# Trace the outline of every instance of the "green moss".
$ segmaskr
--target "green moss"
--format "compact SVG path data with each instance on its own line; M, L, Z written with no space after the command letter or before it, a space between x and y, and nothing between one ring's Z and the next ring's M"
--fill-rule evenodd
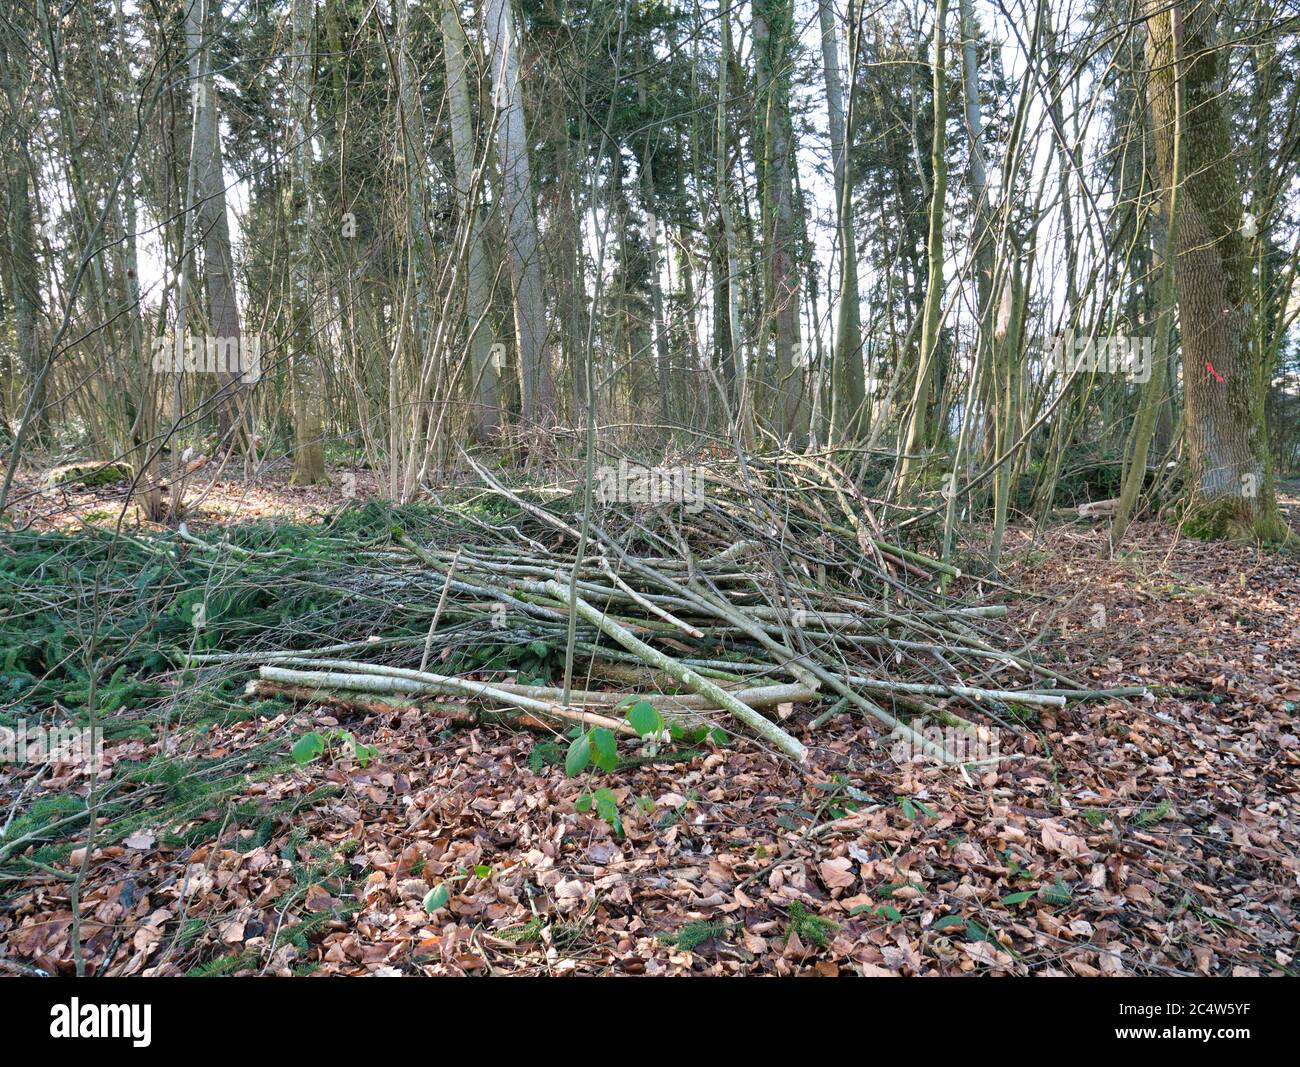
M1182 530L1187 536L1201 540L1228 540L1279 546L1293 544L1298 540L1276 508L1255 516L1245 501L1228 498L1213 501L1193 502L1185 514Z
M89 487L111 484L131 479L133 475L131 467L123 461L83 461L57 467L50 471L46 478L47 483L52 486L66 484L79 483Z

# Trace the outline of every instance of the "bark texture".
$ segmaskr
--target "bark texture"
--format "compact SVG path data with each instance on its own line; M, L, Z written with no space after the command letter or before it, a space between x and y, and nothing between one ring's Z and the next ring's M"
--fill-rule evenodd
M1173 181L1175 110L1174 32L1180 32L1185 113L1182 149L1186 175L1180 190L1177 218L1175 280L1183 361L1189 482L1185 529L1197 537L1249 536L1271 542L1286 538L1287 528L1277 509L1265 424L1266 371L1251 344L1253 307L1249 252L1242 230L1243 195L1234 168L1227 118L1222 101L1224 47L1216 38L1220 4L1206 0L1170 7L1159 0L1146 0L1148 87L1160 180L1168 188Z

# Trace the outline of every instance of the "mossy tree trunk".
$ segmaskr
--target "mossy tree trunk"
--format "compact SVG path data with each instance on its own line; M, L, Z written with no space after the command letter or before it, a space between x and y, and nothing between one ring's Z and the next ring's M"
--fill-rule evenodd
M1222 57L1227 54L1216 34L1220 4L1204 0L1170 6L1162 0L1146 0L1148 85L1158 170L1167 188L1173 181L1176 116L1174 34L1180 34L1182 91L1185 110L1182 150L1186 177L1182 180L1173 246L1176 251L1175 280L1182 350L1189 480L1185 530L1208 537L1245 536L1271 542L1285 539L1288 529L1277 508L1265 423L1266 372L1252 343L1254 310L1248 245L1242 233L1243 194L1236 175L1222 91Z
M765 295L764 325L772 334L775 358L771 416L780 438L800 442L806 437L808 418L802 369L796 362L800 351L800 272L797 258L800 224L793 177L795 145L790 111L791 49L794 38L794 9L791 0L762 0L752 5L756 86L756 109L753 144L759 184Z

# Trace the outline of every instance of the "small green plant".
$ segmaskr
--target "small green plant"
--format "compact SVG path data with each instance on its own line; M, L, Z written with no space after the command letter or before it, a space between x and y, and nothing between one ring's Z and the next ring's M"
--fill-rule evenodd
M1135 826L1146 828L1162 820L1172 811L1172 803L1167 799L1163 799L1156 807L1140 813L1132 819Z
M839 819L857 811L860 804L872 803L870 795L852 785L844 774L833 774L829 781L814 783L815 788L828 794L824 809L827 816L832 819Z
M236 971L255 966L259 960L258 952L250 951L237 952L217 957L186 972L186 977L219 977L229 975Z
M1013 702L1005 705L1006 712L1008 716L1018 722L1025 723L1032 723L1038 720L1038 708Z
M623 835L624 829L619 812L617 797L610 789L603 787L580 794L575 803L575 809L581 813L586 814L594 809L598 817L613 827L620 839Z
M873 906L868 904L861 904L853 907L850 911L850 915L870 915L888 922L899 922L902 918L901 912L892 906L886 905Z
M791 936L798 935L800 939L821 946L826 946L831 931L838 929L838 925L832 921L808 912L800 901L792 901L789 910L789 919L786 932L787 942Z
M422 906L427 913L432 914L447 905L450 900L450 883L444 882L430 889L423 899Z
M694 920L686 923L676 934L657 934L658 939L683 951L692 951L709 940L720 939L740 924L720 921L712 921Z
M575 777L592 767L610 774L617 768L619 761L616 735L607 727L592 727L585 731L575 730L564 760L565 773L569 777ZM618 806L618 799L612 790L602 787L584 790L575 801L575 809L584 814L594 810L597 816L609 824L620 838L625 834ZM639 737L657 740L664 731L664 722L658 710L646 701L636 701L629 706L626 713L628 723Z
M1006 849L1000 854L1003 861L1007 867L1007 873L1009 878L1019 878L1028 880L1034 877L1032 873L1022 866L1012 853L1010 849Z
M1063 907L1072 901L1072 890L1059 876L1051 886L1041 886L1037 893L1038 897L1050 905Z
M1105 809L1099 808L1085 808L1083 814L1085 819L1093 829L1100 828L1105 822L1110 815Z
M918 812L928 818L937 818L939 813L920 800L912 797L898 797L898 802L904 816L910 821L916 821Z
M444 907L450 902L451 890L453 883L475 877L485 879L491 876L492 871L489 865L477 865L472 869L461 867L447 880L431 888L425 895L421 904L428 914L432 914Z
M968 941L987 941L992 939L988 931L977 922L959 915L947 915L936 919L929 929L933 932L951 931L947 936L965 936Z
M540 938L543 927L540 917L534 916L526 923L506 928L496 932L496 936L504 940L518 944L536 940Z
M378 757L378 749L358 742L350 732L341 729L324 733L312 731L302 736L294 745L291 751L291 755L295 762L301 766L311 762L331 751L337 751L340 755L353 758L364 770L371 760Z
M679 821L684 817L689 806L699 800L699 793L693 789L689 789L686 794L684 803L680 805L663 810L655 824L658 829L666 829Z
M529 768L534 774L541 773L547 766L558 765L564 762L564 752L560 745L552 741L542 741L533 745L529 755Z

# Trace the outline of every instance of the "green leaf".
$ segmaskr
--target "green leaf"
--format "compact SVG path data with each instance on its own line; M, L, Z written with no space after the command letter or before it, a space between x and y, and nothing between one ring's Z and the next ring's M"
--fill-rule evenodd
M1041 887L1038 891L1038 896L1050 905L1061 906L1069 904L1072 898L1072 890L1058 877L1054 885Z
M441 908L446 906L450 898L450 890L445 882L431 889L423 899L423 907L427 913L432 914Z
M589 792L583 792L575 801L575 810L582 814L590 812L593 806L593 795Z
M591 747L588 734L584 733L574 740L569 747L565 762L565 772L567 777L573 777L581 773L588 765L591 760Z
M928 817L933 818L937 817L937 812L920 800L908 797L900 797L899 802L903 813L909 821L915 821L919 812Z
M326 747L324 738L317 732L311 732L306 734L296 742L291 751L291 755L295 762L304 766L324 753Z
M486 878L490 877L492 870L491 866L487 865L476 865L474 868L475 875L480 878Z
M932 924L931 929L935 931L958 925L965 925L967 921L963 916L957 915L948 915L940 918Z
M663 718L658 710L648 702L639 701L630 707L627 713L628 722L641 738L661 733L664 728Z
M617 744L614 733L606 727L595 727L589 733L590 746L593 761L597 767L607 772L612 772L616 769L618 762Z
M1035 891L1020 891L1012 893L1000 898L1000 901L1003 905L1010 906L1016 905L1030 899L1036 895Z
M876 910L876 914L890 922L896 922L901 921L902 917L898 909L888 905L881 905Z
M609 788L601 788L596 790L594 795L596 810L599 817L612 824L619 822L619 816L617 798Z

